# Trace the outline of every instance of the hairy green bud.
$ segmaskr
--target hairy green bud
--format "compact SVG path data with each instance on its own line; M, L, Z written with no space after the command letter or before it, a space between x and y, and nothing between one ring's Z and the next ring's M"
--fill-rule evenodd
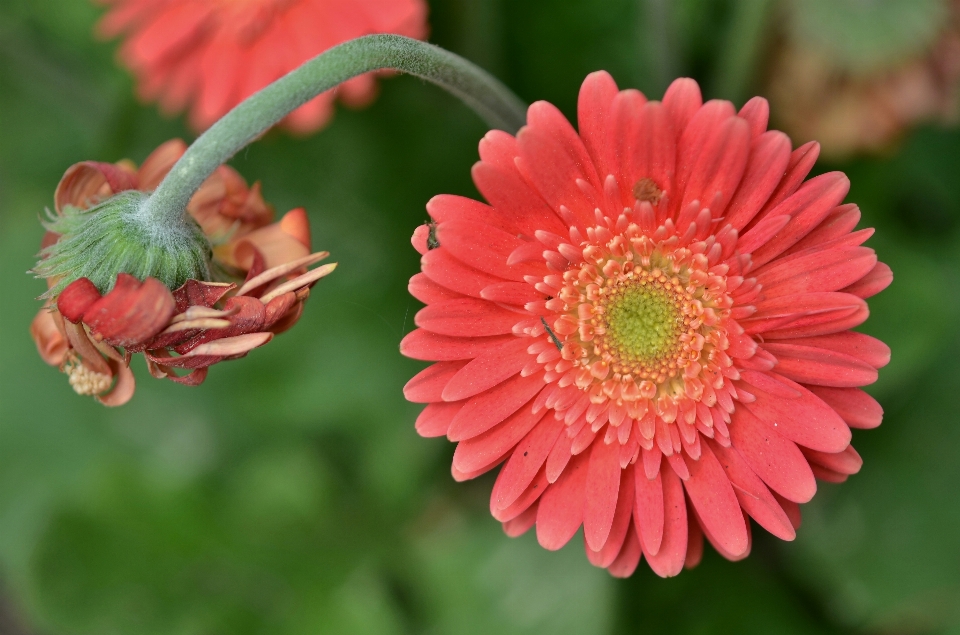
M38 277L56 279L56 284L42 297L55 297L70 283L82 277L89 278L102 294L112 289L118 273L127 273L141 280L152 276L173 290L189 279L209 280L211 248L199 227L188 214L184 213L173 222L146 213L147 194L133 190L121 192L88 209L66 206L60 215L49 213L45 228L61 236L58 241L41 252L39 261L33 271Z

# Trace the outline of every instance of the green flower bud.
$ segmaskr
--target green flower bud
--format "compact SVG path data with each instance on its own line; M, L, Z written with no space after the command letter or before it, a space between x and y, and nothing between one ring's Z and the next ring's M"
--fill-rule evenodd
M119 273L127 273L142 281L153 276L171 289L179 288L187 279L208 280L210 275L211 248L199 227L187 213L172 221L148 213L148 195L133 189L119 193L87 209L66 205L59 215L49 213L49 220L44 224L48 231L61 235L57 242L41 251L41 259L33 270L39 277L56 280L55 285L42 297L55 297L70 283L82 277L90 279L102 294L111 289Z

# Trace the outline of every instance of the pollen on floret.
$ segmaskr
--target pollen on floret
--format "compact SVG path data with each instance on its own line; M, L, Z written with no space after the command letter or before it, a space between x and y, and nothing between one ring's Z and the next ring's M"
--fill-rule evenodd
M63 371L68 377L69 384L78 395L89 396L102 395L110 389L113 381L112 377L95 371L89 368L78 359L74 353L63 362Z

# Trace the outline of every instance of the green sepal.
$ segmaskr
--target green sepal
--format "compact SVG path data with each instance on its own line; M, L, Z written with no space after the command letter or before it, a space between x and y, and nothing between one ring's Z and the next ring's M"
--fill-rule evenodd
M58 281L42 298L56 297L70 283L82 277L90 279L102 294L112 289L118 273L127 273L141 280L151 277L158 279L170 289L175 289L189 279L208 280L210 275L211 247L198 226L186 212L174 223L167 223L145 213L144 206L148 196L140 191L123 191L88 209L66 206L59 215L49 213L45 228L61 236L57 242L41 251L39 260L33 271L40 277Z

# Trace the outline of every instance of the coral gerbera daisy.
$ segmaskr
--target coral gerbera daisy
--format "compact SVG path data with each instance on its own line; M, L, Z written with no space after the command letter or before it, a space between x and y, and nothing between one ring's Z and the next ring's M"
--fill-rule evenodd
M436 197L426 206L434 222L417 229L412 242L422 254L422 272L410 279L410 292L426 304L400 348L406 356L435 362L405 385L407 399L428 404L415 424L422 436L445 436L458 443L451 469L456 480L470 479L503 463L492 492L490 509L511 536L535 526L540 545L558 550L582 527L589 561L621 577L632 573L643 555L657 575L670 576L700 561L704 535L723 556L736 561L750 552L750 518L781 539L792 540L800 520L799 505L814 496L817 478L837 482L858 471L862 460L850 445L851 429L878 426L883 410L859 387L872 383L890 355L886 344L851 329L868 318L866 299L889 285L893 274L864 243L873 230L852 231L861 216L856 205L842 204L850 184L841 172L805 179L819 152L814 142L793 150L785 134L767 130L768 103L755 97L738 112L726 100L703 103L697 83L687 78L672 83L661 103L632 90L619 91L609 74L599 71L584 81L578 105L579 135L552 104L535 102L516 137L495 130L484 137L472 177L489 204L447 194Z
M147 101L158 100L163 110L174 113L189 107L191 125L200 131L207 128L239 102L324 51L347 40L369 34L392 33L420 39L426 35L426 3L422 0L256 0L240 2L225 0L101 0L111 8L98 27L105 36L127 35L119 57L136 74L139 94ZM333 92L324 93L299 108L285 118L286 127L298 132L311 132L324 125L332 113ZM346 104L360 106L375 97L375 80L370 73L343 83L336 92Z

